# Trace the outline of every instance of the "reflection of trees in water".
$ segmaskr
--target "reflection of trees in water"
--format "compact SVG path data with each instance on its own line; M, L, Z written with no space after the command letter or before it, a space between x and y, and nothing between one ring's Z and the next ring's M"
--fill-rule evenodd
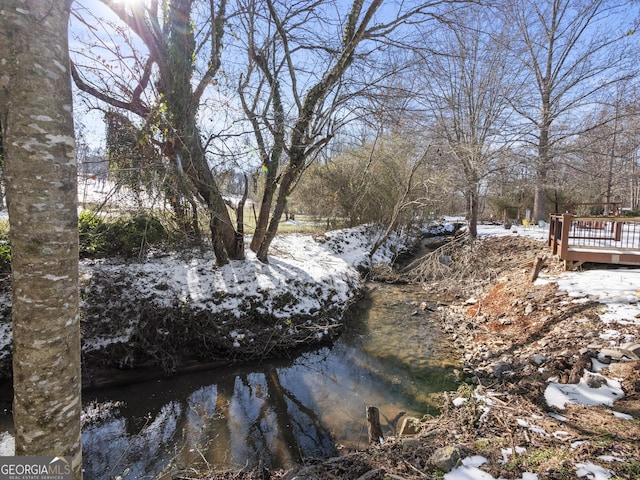
M392 431L399 417L399 410L388 397L388 393L399 387L389 380L389 373L378 367L378 362L347 346L342 346L328 356L328 350L308 354L286 365L265 365L261 373L243 373L218 376L216 384L185 392L185 400L169 401L159 408L149 402L144 410L141 401L133 410L137 417L126 418L121 414L132 413L129 408L113 412L111 416L84 428L84 441L88 478L112 478L129 468L131 478L158 473L171 459L182 467L204 460L215 467L232 467L261 464L267 467L289 466L309 456L327 456L335 453L335 446L329 430L337 432L342 443L345 430L354 432L363 421L364 408L347 402L327 412L327 405L336 405L336 400L356 389L360 394L361 400L381 404L381 415ZM156 409L156 417L148 413L145 419L141 418L142 412ZM343 384L339 378L351 378L350 382Z
M202 461L203 456L209 464L219 467L232 467L261 464L267 467L289 466L301 461L304 456L328 455L335 452L331 436L323 426L319 415L282 384L278 370L275 366L266 366L262 373L243 373L221 377L216 385L204 387L191 394L186 402L184 424L180 426L184 440L178 462L185 465ZM303 386L301 382L295 385L299 388Z
M207 449L209 461L216 465L228 465L231 459L229 454L231 445L230 441L231 437L231 432L229 423L231 417L229 408L232 401L234 389L234 379L230 376L225 376L222 380L217 383L218 393L216 398L215 409L216 414L209 425L209 429L214 431L213 441L209 449Z
M327 455L334 454L336 450L331 436L315 410L302 403L295 394L281 385L280 380L274 367L267 372L267 378L272 378L276 390L282 394L278 397L282 399L283 411L288 411L290 416L289 425L291 425L290 431L296 442L291 444L295 446L300 456L297 461L301 461L304 456L315 455Z
M238 399L240 408L245 412L246 426L245 438L248 450L247 455L252 456L255 463L263 462L267 467L273 464L272 458L279 447L276 436L277 432L272 431L271 411L263 375L242 375L238 380L238 388L242 390ZM258 405L257 411L251 414L248 407L251 400Z
M201 388L190 395L187 401L188 418L183 428L185 440L180 459L184 467L197 463L201 463L204 458L209 464L224 466L229 465L231 461L229 453L231 433L229 427L229 420L230 416L229 407L233 397L233 376L225 376L220 378L217 384Z
M323 426L319 417L314 410L303 405L292 392L283 387L276 368L272 366L267 366L263 375L239 376L234 397L235 411L241 412L244 424L238 424L238 416L235 417L234 427L243 430L247 459L234 459L256 464L260 462L266 466L285 466L300 462L305 455L316 455L329 454L335 451L329 434ZM239 452L233 451L233 458Z
M313 455L324 455L333 454L335 450L332 439L315 410L303 404L293 392L283 387L277 371L273 366L266 370L265 374L268 386L269 396L272 402L272 407L276 410L279 428L282 433L284 445L288 450L292 460L297 463L301 462L304 456Z
M171 402L164 405L154 420L146 424L135 434L127 434L127 420L117 416L118 412L114 412L111 416L92 424L83 427L83 465L85 478L100 479L114 478L128 469L127 478L142 478L146 475L159 473L167 462L166 447L168 441L176 436L178 431L177 427L184 412L183 408L176 402Z
M289 414L284 390L282 386L276 370L272 365L265 370L265 378L267 385L267 389L272 408L275 414L276 422L280 435L274 455L274 460L281 464L299 463L302 459L300 447L292 426L294 420L293 416Z
M129 478L152 477L162 466L172 460L183 467L204 460L213 466L221 468L263 465L267 467L288 466L302 458L332 455L335 451L334 439L351 449L366 446L365 405L379 406L385 434L393 433L403 411L415 416L429 410L429 392L454 389L453 368L440 360L441 349L430 349L431 343L438 345L438 330L428 335L429 318L410 316L415 305L394 300L392 311L386 310L385 324L394 323L394 328L384 331L385 348L381 349L377 321L372 319L366 329L361 326L351 329L332 347L307 352L294 359L271 361L260 366L252 365L182 377L135 388L130 390L126 408L84 429L86 461L89 467L85 478L112 478L130 468Z

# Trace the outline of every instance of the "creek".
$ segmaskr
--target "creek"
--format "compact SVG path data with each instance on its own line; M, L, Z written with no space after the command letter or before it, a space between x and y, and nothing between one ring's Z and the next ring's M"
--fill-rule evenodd
M367 448L366 405L378 406L384 435L395 435L404 417L438 413L435 398L438 392L455 389L458 356L437 324L439 317L419 308L427 296L419 286L371 283L369 296L361 302L355 316L339 339L331 346L308 351L288 360L272 360L193 373L136 384L84 393L83 459L86 479L154 479L164 471L206 464L219 469L231 469L261 465L268 468L286 468L306 457L327 457L339 452ZM0 432L9 429L7 418L0 415Z

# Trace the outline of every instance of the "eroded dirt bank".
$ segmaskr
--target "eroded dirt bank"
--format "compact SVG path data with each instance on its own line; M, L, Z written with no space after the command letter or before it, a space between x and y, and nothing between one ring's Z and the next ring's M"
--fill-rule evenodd
M540 242L520 237L490 237L476 242L462 254L467 264L447 278L427 284L426 294L446 295L453 300L438 311L444 327L459 350L464 363L463 381L457 391L442 394L442 414L435 418L421 418L419 434L386 439L383 444L371 446L368 450L322 461L313 461L287 472L262 470L207 473L204 477L214 479L351 479L356 480L440 479L466 457L482 456L484 464L479 467L494 478L515 479L529 478L548 479L599 478L639 479L640 474L640 369L638 360L609 361L603 354L611 344L606 332L614 328L622 339L638 339L638 325L604 324L599 317L600 305L586 298L579 302L559 291L554 283L531 283L530 276L533 259L547 253ZM579 381L595 391L606 382L595 371L606 377L619 380L621 398L611 406L591 406L569 403L562 409L549 406L544 394L551 380L567 385ZM562 266L554 259L548 259L543 274L547 276L559 272ZM466 478L489 478L468 470ZM193 474L185 475L174 473L173 478L193 478Z

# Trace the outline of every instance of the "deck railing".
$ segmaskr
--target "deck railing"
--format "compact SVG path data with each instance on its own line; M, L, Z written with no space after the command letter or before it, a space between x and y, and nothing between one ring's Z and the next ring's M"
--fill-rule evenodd
M585 262L633 265L640 265L640 217L594 216L578 216L568 213L558 215L552 215L550 219L548 243L554 255L558 255L561 260L565 261L566 268L570 269Z

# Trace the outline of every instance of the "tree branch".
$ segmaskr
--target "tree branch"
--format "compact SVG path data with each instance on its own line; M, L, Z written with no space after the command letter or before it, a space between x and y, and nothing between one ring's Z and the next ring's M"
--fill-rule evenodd
M123 101L110 96L106 94L84 81L84 80L80 75L74 63L70 62L70 68L72 77L77 87L81 90L114 107L123 109L131 112L144 118L146 118L150 112L150 108L142 102L139 95L134 97L131 101ZM134 92L140 90L142 83L137 86ZM144 89L143 87L140 92Z

